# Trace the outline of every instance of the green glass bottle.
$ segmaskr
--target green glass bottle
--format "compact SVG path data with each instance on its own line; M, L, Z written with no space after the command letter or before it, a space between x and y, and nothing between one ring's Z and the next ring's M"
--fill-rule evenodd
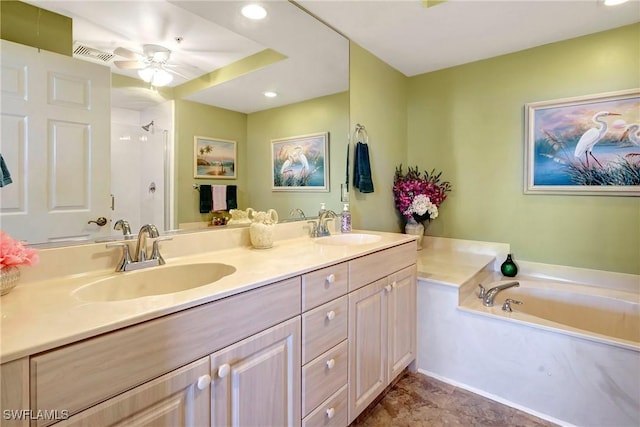
M514 277L517 275L518 269L517 265L515 263L512 258L512 254L508 254L506 259L501 265L501 271L504 276L509 277Z

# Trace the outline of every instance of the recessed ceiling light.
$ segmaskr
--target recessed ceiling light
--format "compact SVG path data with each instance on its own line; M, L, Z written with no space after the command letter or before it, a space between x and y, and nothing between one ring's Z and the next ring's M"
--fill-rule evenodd
M272 91L267 91L263 93L265 97L273 98L277 96L277 93Z
M250 19L257 20L264 19L267 14L266 10L261 6L257 4L250 4L242 7L241 13L246 17Z
M627 2L629 0L604 0L604 4L607 6L613 6L622 4Z

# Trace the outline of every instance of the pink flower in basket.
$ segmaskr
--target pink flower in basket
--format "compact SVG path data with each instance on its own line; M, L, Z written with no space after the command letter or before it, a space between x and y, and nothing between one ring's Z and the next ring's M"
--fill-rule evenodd
M14 239L6 233L0 230L0 268L23 265L30 266L37 264L39 260L39 257L35 249L27 247L20 241Z

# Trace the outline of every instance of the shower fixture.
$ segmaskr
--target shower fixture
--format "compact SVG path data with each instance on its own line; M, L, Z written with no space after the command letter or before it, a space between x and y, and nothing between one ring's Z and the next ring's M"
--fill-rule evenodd
M152 120L149 124L142 126L142 130L143 129L148 132L154 125L154 121Z

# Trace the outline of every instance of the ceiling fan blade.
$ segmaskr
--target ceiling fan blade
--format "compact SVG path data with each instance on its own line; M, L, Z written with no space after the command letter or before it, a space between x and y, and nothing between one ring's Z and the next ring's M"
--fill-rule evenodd
M142 69L146 67L147 65L140 61L136 60L128 60L124 61L114 61L114 65L119 68L122 69Z
M118 47L112 52L116 55L129 59L137 59L141 57L143 55L140 55L140 54L123 47Z

